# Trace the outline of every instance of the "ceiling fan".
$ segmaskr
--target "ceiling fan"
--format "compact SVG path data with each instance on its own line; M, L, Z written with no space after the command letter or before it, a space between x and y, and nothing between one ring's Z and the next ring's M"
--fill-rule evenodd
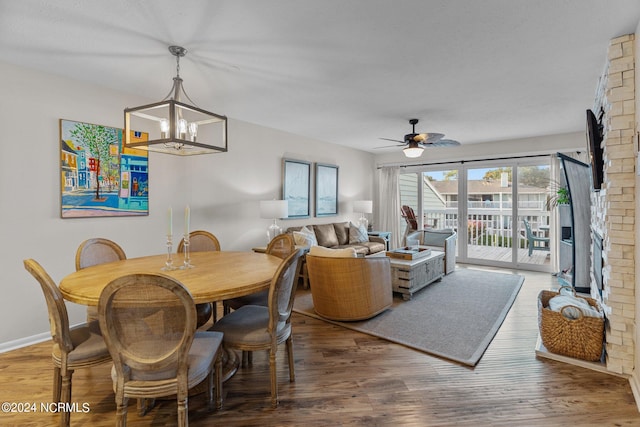
M397 146L406 146L403 150L406 157L415 158L421 155L425 147L441 147L460 146L460 142L448 139L442 139L445 134L437 133L416 133L415 126L419 121L418 119L410 119L409 122L412 127L412 133L406 134L404 137L404 141L386 138L379 138L383 140L398 142L399 144L391 146L377 147L375 148L385 148Z

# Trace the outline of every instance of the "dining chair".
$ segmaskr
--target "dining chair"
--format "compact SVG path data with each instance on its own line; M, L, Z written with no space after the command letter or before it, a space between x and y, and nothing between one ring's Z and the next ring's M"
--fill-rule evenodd
M76 252L75 261L75 265L76 271L89 267L100 264L126 259L126 255L123 249L116 243L108 239L102 238L92 238L86 240L80 244ZM97 321L98 317L97 311L97 307L93 306L87 306L87 322Z
M221 247L219 241L216 236L209 232L204 230L197 230L189 233L189 252L216 251L220 251ZM198 320L197 323L198 327L203 326L209 319L212 315L214 323L217 319L217 304L214 302L208 303L196 304L197 316ZM177 253L184 253L185 243L183 238L179 243L177 249Z
M288 356L289 374L290 383L295 381L291 316L295 294L298 261L305 250L298 249L284 259L278 268L270 284L268 299L268 306L248 305L243 306L218 320L209 330L224 333L223 344L226 348L246 351L269 350L270 377L271 381L271 405L274 409L278 405L276 363L276 356L278 345L285 342Z
M61 293L54 281L39 263L32 259L28 259L23 261L25 269L39 282L44 294L47 306L53 344L52 357L54 367L53 388L53 402L71 403L72 375L75 369L92 367L110 361L110 355L103 339L97 332L99 328L96 321L79 327L70 328L66 306ZM70 422L70 411L61 411L60 426L68 426Z
M242 306L247 305L258 305L267 306L269 290L268 289L248 295L223 301L224 313L225 315L230 313L231 309L236 310ZM280 234L272 239L267 246L265 253L276 256L282 259L286 259L289 255L295 251L295 243L291 234Z
M196 311L194 302L189 292L178 280L162 274L141 273L125 275L112 281L102 291L98 304L99 320L105 342L113 360L112 376L117 408L116 421L117 426L126 426L128 398L152 399L176 395L178 408L177 413L179 426L188 426L188 390L207 380L207 396L209 409L214 409L213 388L215 388L215 406L218 410L222 405L222 355L221 346L223 334L218 332L196 331Z

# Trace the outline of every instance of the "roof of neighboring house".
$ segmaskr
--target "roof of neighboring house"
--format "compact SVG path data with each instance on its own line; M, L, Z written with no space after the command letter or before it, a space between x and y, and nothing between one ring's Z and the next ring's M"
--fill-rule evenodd
M511 186L505 187L502 186L500 181L473 180L469 180L467 184L468 192L470 194L484 194L509 193L511 192ZM442 194L458 194L458 180L444 180L442 181L430 181L430 185ZM518 194L533 194L546 193L546 189L544 188L520 184L518 188Z

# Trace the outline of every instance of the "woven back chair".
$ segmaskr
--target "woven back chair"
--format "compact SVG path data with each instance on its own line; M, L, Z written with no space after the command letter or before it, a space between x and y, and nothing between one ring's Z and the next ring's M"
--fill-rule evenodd
M216 236L209 232L202 230L197 230L189 233L189 252L220 251L221 247L219 241ZM203 326L213 315L213 321L217 321L217 305L214 301L213 303L204 303L196 305L197 315L197 323L198 327ZM184 238L179 243L177 250L178 253L184 253Z
M299 259L303 253L303 249L298 249L283 260L271 282L268 297L268 306L246 305L221 318L210 330L224 333L224 345L228 348L237 349L243 351L269 350L270 373L271 379L271 405L274 409L278 404L276 365L276 356L278 345L285 341L288 355L289 377L291 382L295 381L291 317L295 293L295 286L297 275L297 267Z
M91 238L81 243L76 251L75 262L76 271L89 267L100 264L122 260L126 259L126 255L123 249L116 243L108 239L102 238ZM97 322L98 316L97 311L97 307L87 306L87 322Z
M229 314L233 308L234 311L245 305L257 305L268 306L268 290L264 290L250 295L230 299L224 301L224 314ZM280 258L285 259L292 253L295 251L295 243L291 234L280 234L272 239L269 243L266 249L266 253Z
M99 319L104 338L114 363L114 385L118 425L126 425L128 398L144 399L176 395L178 407L178 426L188 426L188 390L208 378L207 394L209 407L213 408L213 389L215 376L216 406L221 407L221 347L222 334L211 332L196 332L196 309L190 293L175 279L161 274L131 274L114 280L107 285L101 294L99 302Z
M311 290L315 312L319 315L330 320L349 321L364 320L375 316L390 307L393 301L390 262L389 257L351 258L334 258L315 256L307 253L306 260L309 276L313 284Z
M189 251L193 252L212 251L220 251L221 247L219 241L216 236L209 232L202 230L197 230L189 233ZM184 253L184 237L179 243L177 249L178 253Z
M295 242L291 234L285 233L286 234L281 234L273 238L269 243L266 249L266 253L272 255L276 256L282 259L286 258L295 251Z
M72 375L75 369L90 367L101 364L110 360L110 356L103 339L99 334L94 332L100 330L96 323L70 329L67 310L61 293L54 281L39 263L32 259L28 259L24 261L24 268L39 282L46 300L53 344L52 358L54 367L53 388L53 402L71 403L71 387ZM70 411L61 411L60 426L68 426L70 421Z

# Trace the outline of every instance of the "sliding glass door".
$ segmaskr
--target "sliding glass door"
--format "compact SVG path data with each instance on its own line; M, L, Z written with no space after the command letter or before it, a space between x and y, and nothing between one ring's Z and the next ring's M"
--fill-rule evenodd
M400 175L401 203L414 209L419 228L452 228L458 232L457 254L458 262L513 268L523 268L541 271L550 271L550 246L547 240L549 236L549 212L545 205L550 179L549 157L530 158L485 162L470 162L446 168L425 168ZM401 218L403 229L406 225L405 220ZM531 245L536 247L529 251ZM535 244L532 237L536 237Z

